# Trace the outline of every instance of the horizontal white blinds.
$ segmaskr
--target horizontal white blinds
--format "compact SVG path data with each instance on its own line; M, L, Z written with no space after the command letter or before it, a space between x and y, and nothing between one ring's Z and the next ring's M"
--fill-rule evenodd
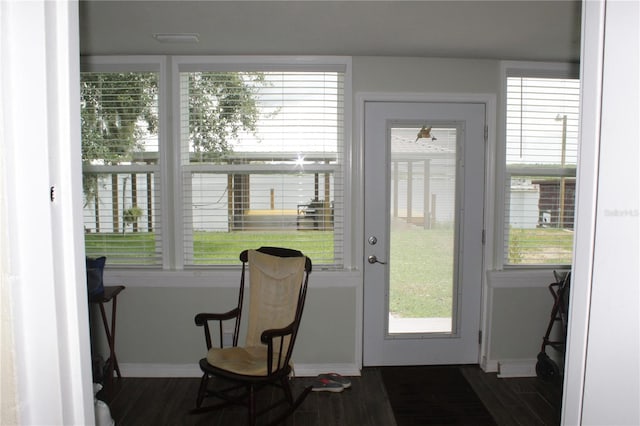
M509 77L507 81L507 140L507 166L523 165L530 166L575 166L577 154L579 101L579 79L565 79Z
M159 148L158 139L158 74L149 72L114 73L84 72L81 76L81 115L84 207L83 211L86 253L89 257L107 256L107 264L160 265L161 261L161 238L158 206L160 198L158 167Z
M182 194L183 192L184 265L203 265L236 264L239 251L267 245L299 249L309 256L315 264L341 268L343 256L343 189L342 152L344 136L344 75L340 72L270 72L184 72L180 75Z
M506 153L504 260L506 265L565 265L571 262L572 254L575 195L575 174L578 144L579 91L580 84L578 79L532 78L518 76L507 78Z

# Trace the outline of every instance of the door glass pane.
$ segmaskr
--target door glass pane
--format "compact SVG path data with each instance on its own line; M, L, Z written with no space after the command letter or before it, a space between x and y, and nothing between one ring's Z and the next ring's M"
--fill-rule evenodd
M454 284L456 159L457 129L445 127L422 127L395 127L391 129L390 210L390 273L388 298L389 334L418 333L451 333L453 329Z

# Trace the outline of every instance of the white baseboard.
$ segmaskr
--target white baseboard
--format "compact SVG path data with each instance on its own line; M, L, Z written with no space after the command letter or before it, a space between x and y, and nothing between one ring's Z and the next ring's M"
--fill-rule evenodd
M527 359L523 360L506 360L498 361L498 373L497 377L502 378L529 377L536 377L536 371L535 369L537 361L536 359Z
M119 363L120 369L123 377L143 377L147 378L166 377L201 377L202 373L197 363L189 364L158 364L136 363Z
M135 363L120 363L119 366L123 377L143 377L147 378L166 377L201 377L202 373L197 363L189 364L157 364ZM323 373L334 372L346 376L360 376L361 373L356 364L301 364L295 364L295 375L298 377L313 377Z
M487 360L485 357L480 365L481 369L486 373L491 373L498 372L499 363L495 360Z
M295 374L298 377L314 377L320 374L333 372L345 376L360 376L361 372L355 364L294 364Z
M123 377L146 377L150 378L161 377L200 377L202 373L197 363L189 364L158 364L136 363L121 363L120 367ZM528 377L536 377L535 367L537 359L528 359L526 360L511 360L491 361L487 362L483 368L485 372L497 371L499 378ZM295 375L298 377L313 377L323 373L334 372L346 376L360 376L361 372L356 364L301 364L295 364Z

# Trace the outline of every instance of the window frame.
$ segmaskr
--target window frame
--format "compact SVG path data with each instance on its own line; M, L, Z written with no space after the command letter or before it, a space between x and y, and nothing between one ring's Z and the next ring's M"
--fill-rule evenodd
M500 105L498 139L496 149L495 209L496 209L493 253L494 265L495 270L551 269L568 267L568 264L524 264L520 265L508 264L505 254L506 245L505 240L506 235L505 227L508 216L506 209L506 196L505 185L508 178L521 175L516 168L509 170L506 162L507 84L508 77L555 78L563 78L580 79L579 64L565 63L539 62L501 61L500 66ZM575 177L577 168L572 171L568 168L561 169L557 168L544 172L544 176L563 177ZM527 175L536 173L535 169L522 168L522 172Z
M142 72L153 72L158 73L158 164L154 166L133 165L129 166L124 165L112 166L107 165L101 166L83 165L82 171L101 172L99 171L124 173L153 171L157 176L155 177L160 187L158 205L155 206L156 222L160 224L159 228L161 236L160 264L150 265L143 265L139 264L131 265L118 264L118 268L156 269L160 268L167 269L167 257L165 253L165 246L169 230L165 216L168 206L168 201L164 189L167 185L165 148L167 144L167 133L168 111L166 99L167 89L167 78L166 73L167 57L158 55L151 55L147 56L82 56L80 62L80 72L113 73Z
M352 87L351 58L341 56L173 56L156 55L152 56L87 56L81 58L81 72L158 72L158 150L159 206L157 214L162 234L161 245L161 265L116 265L119 269L157 269L178 271L203 269L212 270L230 267L232 265L185 265L184 241L185 233L183 219L184 196L182 184L182 174L180 136L180 72L217 71L336 71L344 72L344 88L343 145L337 154L342 180L342 215L341 226L343 253L342 266L327 269L345 271L352 269L352 229L343 224L350 223L353 210L350 184L352 179L349 165L353 156L351 136L352 120ZM88 166L85 170L89 170L94 166Z

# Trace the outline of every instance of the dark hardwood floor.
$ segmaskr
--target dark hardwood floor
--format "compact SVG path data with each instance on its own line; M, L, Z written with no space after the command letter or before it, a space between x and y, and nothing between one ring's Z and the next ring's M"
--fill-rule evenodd
M200 379L190 378L122 378L110 406L112 416L118 426L169 425L217 425L221 426L242 425L246 418L246 411L240 407L227 408L216 412L200 414L189 414L190 410L195 407L195 399ZM294 426L328 426L351 425L376 426L395 425L393 414L378 369L366 369L360 377L352 377L352 387L340 393L322 392L311 392L297 410L286 420L285 425ZM313 381L313 378L295 378L293 382L294 397ZM258 408L272 398L274 390L269 389L259 393ZM259 424L266 424L272 419L267 414L260 419Z
M485 373L477 366L462 366L461 370L466 379L492 415L497 424L506 426L515 425L519 426L542 425L549 426L560 425L561 419L562 389L562 379L556 379L552 381L546 381L536 377L518 378L498 378L496 373Z
M188 413L194 406L199 380L194 378L124 378L116 385L115 394L109 405L117 426L168 425L242 425L245 419L245 411L240 408L227 408L218 412L194 415ZM560 424L560 408L562 391L560 382L546 382L536 378L498 379L495 373L485 373L477 366L460 366L461 372L482 401L498 425L516 426L543 425L551 426ZM361 377L352 377L352 387L340 393L312 392L285 424L289 426L361 426L393 426L397 424L378 368L364 368ZM313 378L295 378L293 384L295 393L301 392L304 387L310 384ZM268 390L259 403L264 403L273 396ZM260 423L265 424L270 418L266 417Z

